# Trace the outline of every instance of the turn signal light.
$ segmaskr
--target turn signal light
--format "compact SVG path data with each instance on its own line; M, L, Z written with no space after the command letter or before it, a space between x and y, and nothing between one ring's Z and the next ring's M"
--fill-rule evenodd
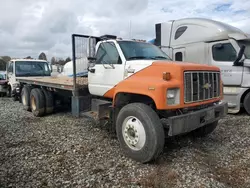
M168 81L171 79L170 73L168 72L163 72L163 80Z

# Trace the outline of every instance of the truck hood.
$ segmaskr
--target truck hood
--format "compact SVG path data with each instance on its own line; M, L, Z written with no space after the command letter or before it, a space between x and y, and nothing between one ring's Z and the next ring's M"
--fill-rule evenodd
M207 71L205 70L216 71L220 71L219 67L202 64L187 62L172 61L154 60L134 60L132 61L127 61L126 64L126 71L129 73L135 73L149 66L159 66L161 67L163 72L172 72L173 70L183 71L187 70L191 71L200 70Z

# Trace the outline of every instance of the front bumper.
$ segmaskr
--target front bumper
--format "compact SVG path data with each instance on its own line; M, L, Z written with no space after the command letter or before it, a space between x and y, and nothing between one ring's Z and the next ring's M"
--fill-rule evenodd
M230 113L234 114L239 112L241 107L241 99L243 95L249 88L235 87L224 87L224 101L228 103L228 113Z
M168 136L173 136L185 133L187 133L201 127L219 120L227 115L228 107L227 102L222 102L220 103L215 105L211 107L181 115L175 116L168 118L169 128Z

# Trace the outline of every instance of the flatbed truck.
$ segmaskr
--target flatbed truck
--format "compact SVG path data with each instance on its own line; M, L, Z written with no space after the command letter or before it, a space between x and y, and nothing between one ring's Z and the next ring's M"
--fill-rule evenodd
M165 138L188 133L198 137L205 136L213 132L218 125L218 121L227 114L227 102L222 102L223 96L223 90L220 71L218 67L191 63L178 63L171 60L161 49L154 45L142 41L118 39L116 36L108 35L100 37L72 34L72 47L73 77L42 77L16 78L21 85L18 89L20 92L20 97L25 109L31 111L36 116L42 116L53 113L57 101L61 101L71 103L71 107L72 115L79 117L83 114L93 115L100 121L108 121L107 125L117 136L121 147L126 155L134 160L142 163L146 163L159 157L163 150L165 143ZM86 66L88 73L88 77L77 77L76 72L77 68L75 64L76 60L85 62L89 62Z

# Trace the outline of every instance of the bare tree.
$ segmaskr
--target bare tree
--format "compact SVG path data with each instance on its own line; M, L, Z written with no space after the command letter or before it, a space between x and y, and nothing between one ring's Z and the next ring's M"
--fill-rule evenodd
M52 57L51 59L51 63L52 65L56 64L56 60L55 57Z
M68 56L65 61L65 63L72 61L71 60L70 56L69 58Z
M3 56L1 57L5 62L9 62L11 59L11 57L7 56Z
M38 59L43 60L47 60L47 58L44 52L43 52L39 55Z
M0 58L0 71L5 71L6 69L6 64L7 64L5 60L4 62L4 60Z
M23 59L34 59L30 56L28 56Z

